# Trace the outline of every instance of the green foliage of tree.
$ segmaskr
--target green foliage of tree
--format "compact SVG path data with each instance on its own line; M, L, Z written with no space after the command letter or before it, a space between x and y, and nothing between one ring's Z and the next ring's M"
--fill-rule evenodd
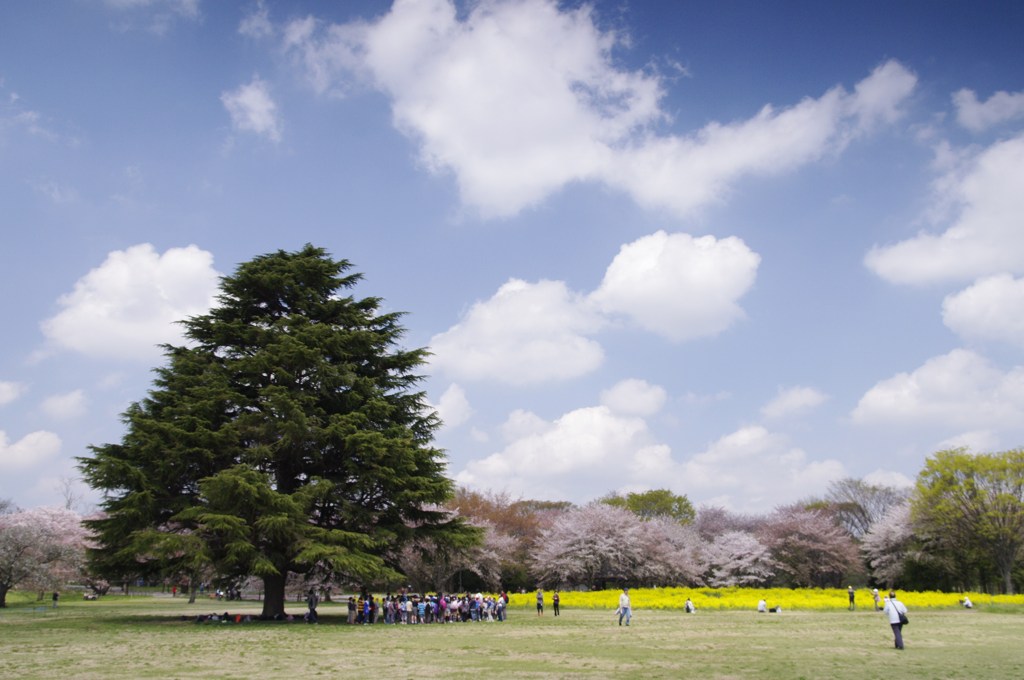
M630 492L624 496L614 493L608 495L600 499L602 503L626 509L632 512L643 520L648 520L656 518L667 518L684 525L693 522L696 516L696 512L690 500L684 495L678 495L667 489L656 489L638 493Z
M931 536L933 544L941 543L960 562L989 560L999 574L1004 593L1014 593L1013 573L1024 552L1024 450L1013 450L1001 453L971 454L962 448L938 452L928 460L919 475L912 504L913 517L921 532Z
M100 545L90 555L95 570L118 577L162 573L197 574L206 566L225 576L259 575L265 584L264 617L283 615L287 572L314 572L357 581L398 576L393 570L402 547L417 540L475 537L475 531L440 507L453 493L442 452L430 445L439 421L416 386L427 351L401 349L401 313L381 313L379 298L355 299L346 293L362 279L346 260L333 260L321 249L308 245L297 253L280 251L254 258L223 279L217 304L210 312L184 321L187 347L166 346L167 365L157 369L152 391L123 414L127 432L120 443L91 447L92 456L78 459L86 481L105 493L104 517L88 522Z

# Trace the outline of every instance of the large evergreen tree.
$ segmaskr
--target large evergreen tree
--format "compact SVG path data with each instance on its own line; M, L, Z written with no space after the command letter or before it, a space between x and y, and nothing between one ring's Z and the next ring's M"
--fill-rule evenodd
M89 522L100 544L91 554L93 566L104 574L120 577L171 572L193 576L212 567L221 577L259 575L265 586L264 617L283 615L286 574L314 571L363 582L391 575L401 547L417 539L473 541L474 531L439 508L453 493L442 452L430 444L439 422L417 387L426 350L399 348L403 330L398 313L381 313L379 298L354 299L346 294L361 278L346 260L332 260L323 250L309 245L294 254L281 251L254 258L223 279L217 305L208 313L184 321L188 346L165 348L169 364L157 370L153 390L124 414L127 431L121 443L91 447L92 456L79 459L85 479L105 494L103 518Z

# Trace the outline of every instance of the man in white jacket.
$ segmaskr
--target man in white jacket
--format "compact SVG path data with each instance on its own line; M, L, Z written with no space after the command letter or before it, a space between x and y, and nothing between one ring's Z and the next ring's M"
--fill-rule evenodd
M902 635L902 628L904 624L901 620L901 614L905 615L908 612L906 606L896 598L895 592L891 591L885 601L883 611L886 615L893 631L895 644L895 649L904 650L904 645Z

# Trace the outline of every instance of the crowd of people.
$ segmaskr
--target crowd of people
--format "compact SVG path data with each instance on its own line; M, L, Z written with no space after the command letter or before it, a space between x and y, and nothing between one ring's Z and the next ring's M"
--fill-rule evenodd
M407 625L442 623L483 622L505 621L507 614L508 595L504 593L494 596L479 593L422 595L414 593L388 594L382 598L376 598L372 595L356 597L350 596L348 602L348 624L372 624L377 623Z

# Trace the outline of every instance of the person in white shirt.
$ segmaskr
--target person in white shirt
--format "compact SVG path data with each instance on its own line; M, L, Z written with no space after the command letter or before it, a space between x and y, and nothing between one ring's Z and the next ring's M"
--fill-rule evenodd
M619 625L621 626L625 618L625 625L629 627L631 618L631 605L628 587L624 588L622 593L620 594L618 611L619 617Z
M902 628L904 624L901 615L907 614L907 609L905 605L897 599L894 591L891 591L885 601L885 605L882 611L886 614L894 635L895 649L904 650L904 644L902 636Z
M757 610L760 613L767 613L768 610L766 600L762 599L758 601Z

